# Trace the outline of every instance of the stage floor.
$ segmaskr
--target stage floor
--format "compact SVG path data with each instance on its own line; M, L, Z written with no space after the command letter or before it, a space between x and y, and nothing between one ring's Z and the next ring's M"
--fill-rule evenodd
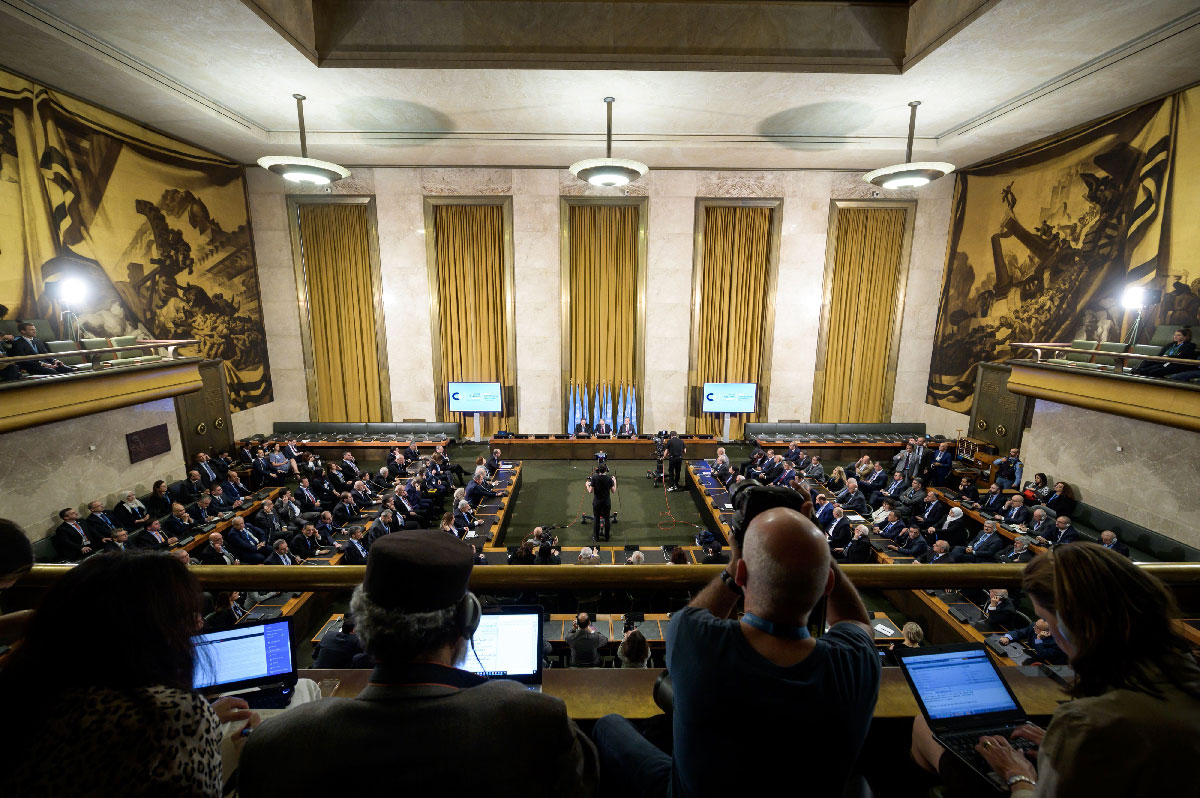
M591 514L591 495L586 492L585 481L594 466L594 460L523 460L522 465L522 483L503 544L516 545L536 526L557 525L555 532L564 546L580 546L591 545L592 523L579 521L581 513ZM618 492L612 503L619 521L612 527L610 546L638 544L644 547L693 544L701 518L693 497L685 490L665 494L661 486L655 488L645 472L653 468L653 461L609 460L610 473L616 477ZM675 523L666 513L668 501ZM680 480L685 485L686 474Z

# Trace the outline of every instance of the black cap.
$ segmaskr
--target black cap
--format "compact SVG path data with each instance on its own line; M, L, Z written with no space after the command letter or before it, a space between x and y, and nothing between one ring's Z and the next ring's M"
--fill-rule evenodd
M470 575L474 562L470 546L448 535L415 530L402 531L384 536L371 545L363 586L369 600L386 609L413 612L428 612L445 609L455 604L466 594Z

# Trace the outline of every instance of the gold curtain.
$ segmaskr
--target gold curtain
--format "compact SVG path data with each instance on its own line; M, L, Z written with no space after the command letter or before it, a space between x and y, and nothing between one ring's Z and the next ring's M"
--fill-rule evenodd
M705 208L701 283L699 337L697 345L695 387L700 388L707 382L759 382L766 336L767 294L769 280L771 207L724 207L714 206ZM723 430L723 417L719 414L703 412L698 390L694 390L690 419L693 431L698 434L720 434ZM744 423L758 421L759 413L731 415L731 438L740 439ZM758 405L762 408L764 402L760 389Z
M299 226L309 310L310 330L317 396L314 420L324 422L370 422L383 420L369 238L372 233L366 204L304 204L299 206Z
M506 309L507 297L504 264L503 221L502 207L498 205L439 205L434 207L434 224L441 383L435 387L439 420L460 422L464 436L473 433L473 415L448 411L445 383L450 381L499 382L509 389L508 325ZM488 437L498 429L515 430L515 414L510 402L504 401L502 413L481 413L481 433Z
M822 394L812 416L817 422L876 423L890 421L890 407L885 407L896 375L887 373L896 307L906 212L904 208L847 208L838 210L834 260L829 299L830 305L823 372L817 375Z
M593 408L596 391L612 387L614 404L617 386L636 384L636 328L639 210L638 206L570 205L570 309L569 322L570 346L569 385L586 387L589 400L584 413L594 425Z

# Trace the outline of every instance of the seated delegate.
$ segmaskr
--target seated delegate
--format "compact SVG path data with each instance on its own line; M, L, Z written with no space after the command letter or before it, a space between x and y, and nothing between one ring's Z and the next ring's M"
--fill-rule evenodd
M975 749L1017 796L1177 796L1197 794L1194 763L1200 759L1200 668L1189 644L1176 630L1171 620L1178 614L1171 594L1162 583L1117 553L1092 543L1077 543L1042 554L1027 565L1021 585L1076 673L1067 692L1076 699L1058 706L1046 730L1027 723L1012 734L1038 745L1037 766L1003 736L982 737ZM942 776L956 792L972 792L973 781L963 779L958 760L937 744L922 716L914 720L912 755L919 765Z

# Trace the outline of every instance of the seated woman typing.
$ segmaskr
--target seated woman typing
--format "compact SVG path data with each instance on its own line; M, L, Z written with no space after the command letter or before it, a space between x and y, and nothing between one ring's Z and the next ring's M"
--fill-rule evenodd
M242 728L256 726L258 719L241 699L225 698L212 704L191 689L196 655L190 638L200 627L201 595L197 581L184 564L167 554L101 553L72 568L48 591L29 626L23 643L13 651L0 674L0 741L6 762L2 793L25 796L175 796L218 798L231 773L222 773L223 746L229 749L231 765L243 740ZM220 728L224 721L239 721L224 739Z
M1177 614L1172 596L1161 582L1113 551L1091 543L1077 543L1042 554L1026 566L1022 585L1076 673L1069 692L1076 700L1060 705L1046 730L1027 723L1012 734L1038 745L1036 765L1002 736L981 737L976 750L1017 796L1169 796L1197 794L1194 764L1200 757L1200 668L1186 640L1177 633L1171 621ZM934 740L922 716L914 722L912 756L918 764L954 783L958 760Z

